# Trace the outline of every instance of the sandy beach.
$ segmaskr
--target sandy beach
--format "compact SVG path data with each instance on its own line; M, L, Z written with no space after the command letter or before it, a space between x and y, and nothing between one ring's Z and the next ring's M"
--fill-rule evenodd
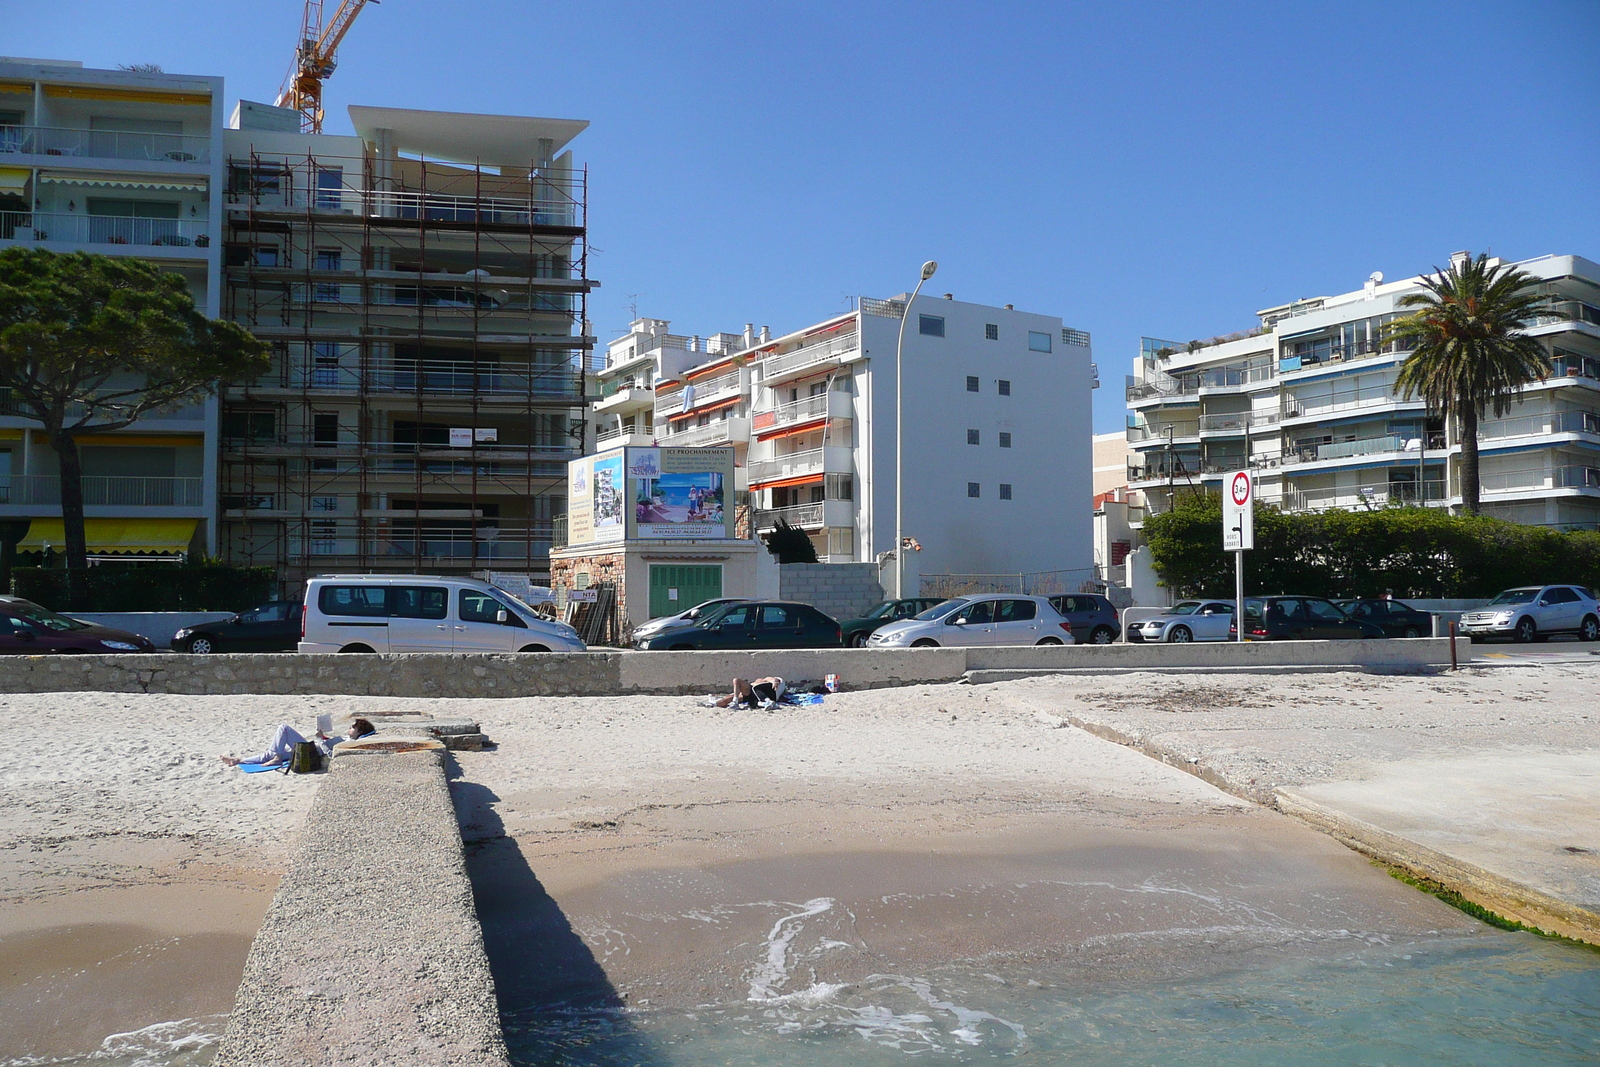
M1478 935L1479 925L1301 824L1066 723L1085 702L1242 715L1312 696L1316 715L1425 720L1430 706L1495 699L1528 715L1593 699L1587 676L1546 675L1538 700L1512 700L1528 680L1486 671L1467 696L1453 680L1332 675L1258 683L1230 710L1211 679L1056 678L989 686L931 686L831 695L823 705L756 712L703 708L695 698L538 698L483 701L77 694L4 697L5 720L39 743L0 750L0 1058L90 1053L108 1036L162 1024L206 1034L228 1008L248 943L299 835L319 778L239 774L216 757L259 748L280 720L308 727L318 712L419 711L475 717L498 747L455 754L452 784L503 1008L512 1013L550 1003L659 1009L734 1003L765 1005L779 1014L886 975L927 976L958 961L990 960L996 975L1021 961L1071 961L1070 980L1088 986L1209 974L1256 959L1345 951L1353 944ZM1303 762L1307 775L1345 773L1359 750Z

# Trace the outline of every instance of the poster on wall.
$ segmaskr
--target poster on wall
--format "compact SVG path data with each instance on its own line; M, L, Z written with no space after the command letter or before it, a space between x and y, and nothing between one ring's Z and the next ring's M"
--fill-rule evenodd
M632 494L630 536L648 539L702 539L731 537L733 516L729 494L733 480L733 454L731 449L629 449L629 484ZM648 469L655 470L654 476L644 476Z
M591 472L593 528L593 541L606 541L623 539L625 532L624 503L625 493L622 452L594 458Z
M568 521L567 542L573 545L587 544L594 540L591 492L591 456L569 461L568 480Z

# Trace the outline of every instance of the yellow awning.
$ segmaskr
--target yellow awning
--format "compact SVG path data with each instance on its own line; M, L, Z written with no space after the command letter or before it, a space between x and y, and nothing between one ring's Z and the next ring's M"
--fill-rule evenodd
M19 192L25 189L31 176L31 171L25 168L14 168L0 167L0 191L12 191Z
M197 527L198 519L154 518L86 518L85 527L88 552L95 554L171 554L187 552ZM31 520L27 535L17 545L17 551L40 551L47 542L55 552L63 551L65 544L64 524L61 518L36 518Z

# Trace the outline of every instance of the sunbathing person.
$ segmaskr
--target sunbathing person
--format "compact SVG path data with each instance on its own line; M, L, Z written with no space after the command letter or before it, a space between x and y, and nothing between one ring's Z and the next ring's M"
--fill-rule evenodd
M270 766L285 764L291 760L296 745L308 740L286 722L278 727L270 748L258 755L242 758L227 756L220 757L227 766L246 764ZM329 753L336 744L348 740L352 741L375 733L375 727L365 718L355 718L352 723L350 731L347 735L331 737L318 731L317 743L325 754Z
M786 687L783 678L771 676L756 679L753 683L741 678L733 678L733 689L732 693L716 701L715 706L724 708L733 707L765 707L776 703L784 694Z

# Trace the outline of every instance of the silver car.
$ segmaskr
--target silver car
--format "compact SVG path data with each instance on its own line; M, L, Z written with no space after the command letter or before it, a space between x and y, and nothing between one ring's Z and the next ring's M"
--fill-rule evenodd
M866 648L884 648L996 645L1061 645L1075 643L1070 624L1043 596L983 595L949 599L909 619L880 628L870 636Z
M1159 616L1129 625L1129 631L1137 631L1140 638L1146 642L1187 643L1197 641L1228 641L1235 608L1231 600L1202 600L1183 600Z
M1581 586L1565 585L1515 587L1499 594L1485 608L1463 614L1458 630L1477 644L1492 636L1505 636L1521 643L1546 640L1551 634L1574 633L1583 641L1600 640L1600 606L1591 590Z

